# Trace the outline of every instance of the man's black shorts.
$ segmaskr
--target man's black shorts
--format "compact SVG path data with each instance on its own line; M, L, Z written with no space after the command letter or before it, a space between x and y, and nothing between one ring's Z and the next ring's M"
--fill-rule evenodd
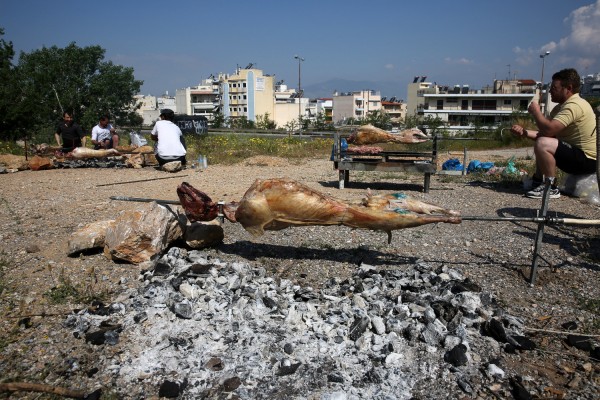
M578 174L591 174L596 172L596 160L591 159L586 157L585 153L581 149L573 147L569 144L559 140L557 149L554 156L555 158L557 167L568 174L580 175Z

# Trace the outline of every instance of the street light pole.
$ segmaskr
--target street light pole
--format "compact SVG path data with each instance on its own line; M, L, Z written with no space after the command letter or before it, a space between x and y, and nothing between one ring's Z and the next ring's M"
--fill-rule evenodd
M305 59L295 54L294 58L298 60L298 105L299 103L298 109L298 113L299 129L300 133L302 128L301 121L302 123L301 102L302 95L301 86L301 62L305 61Z
M546 51L544 54L540 54L540 58L542 59L541 80L540 95L540 104L542 104L542 97L544 85L544 75L545 59L550 53L550 51ZM546 115L546 107L543 107L543 114ZM547 98L547 93L546 96Z

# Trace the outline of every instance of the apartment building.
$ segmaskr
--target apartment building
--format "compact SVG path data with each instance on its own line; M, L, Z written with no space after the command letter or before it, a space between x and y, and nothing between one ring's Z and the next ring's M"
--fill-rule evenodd
M600 97L600 73L595 73L597 74L588 75L582 78L582 84L580 93L582 97Z
M228 77L221 85L222 101L222 112L225 118L237 118L246 117L248 120L255 121L257 116L263 115L267 113L272 116L274 115L274 76L268 75L264 75L262 70L253 68L251 63L245 69L237 68L236 73Z
M178 113L181 114L206 117L209 121L213 120L214 116L220 109L220 84L227 79L224 75L215 76L211 75L210 77L204 80L198 85L194 87L189 87L176 90L175 100L178 107Z
M389 115L392 125L397 126L405 120L406 114L407 105L401 100L397 100L395 96L389 99L385 98L385 97L381 99L381 105L384 112Z
M360 91L340 93L335 92L332 101L332 121L337 124L350 119L356 120L359 119L364 119L369 113L380 110L382 109L380 92L371 90L364 90Z
M526 111L530 101L539 101L540 91L536 82L528 79L512 80L495 80L492 86L477 90L473 90L467 85L444 86L425 82L424 77L417 77L408 87L408 105L409 115L415 115L437 117L446 123L446 128L451 132L469 131L475 126L486 126L495 127L510 120L513 113Z

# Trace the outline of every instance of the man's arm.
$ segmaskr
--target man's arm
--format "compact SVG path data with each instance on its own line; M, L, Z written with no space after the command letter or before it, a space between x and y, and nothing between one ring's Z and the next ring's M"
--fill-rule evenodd
M539 104L533 101L528 108L528 112L532 115L539 130L536 136L556 137L565 127L560 121L546 118L541 111Z
M58 146L62 146L60 139L60 135L59 133L55 133L55 136L56 142Z

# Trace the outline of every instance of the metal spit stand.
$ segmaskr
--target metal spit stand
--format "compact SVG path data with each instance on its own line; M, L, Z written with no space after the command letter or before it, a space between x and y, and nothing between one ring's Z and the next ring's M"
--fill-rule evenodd
M535 285L538 264L540 259L544 260L547 264L551 264L541 256L540 252L542 244L548 208L548 204L550 197L550 188L554 182L555 178L550 177L545 179L544 183L545 183L542 199L542 204L540 210L538 210L538 217L542 219L538 224L537 230L535 238L533 256L529 281L531 286Z

